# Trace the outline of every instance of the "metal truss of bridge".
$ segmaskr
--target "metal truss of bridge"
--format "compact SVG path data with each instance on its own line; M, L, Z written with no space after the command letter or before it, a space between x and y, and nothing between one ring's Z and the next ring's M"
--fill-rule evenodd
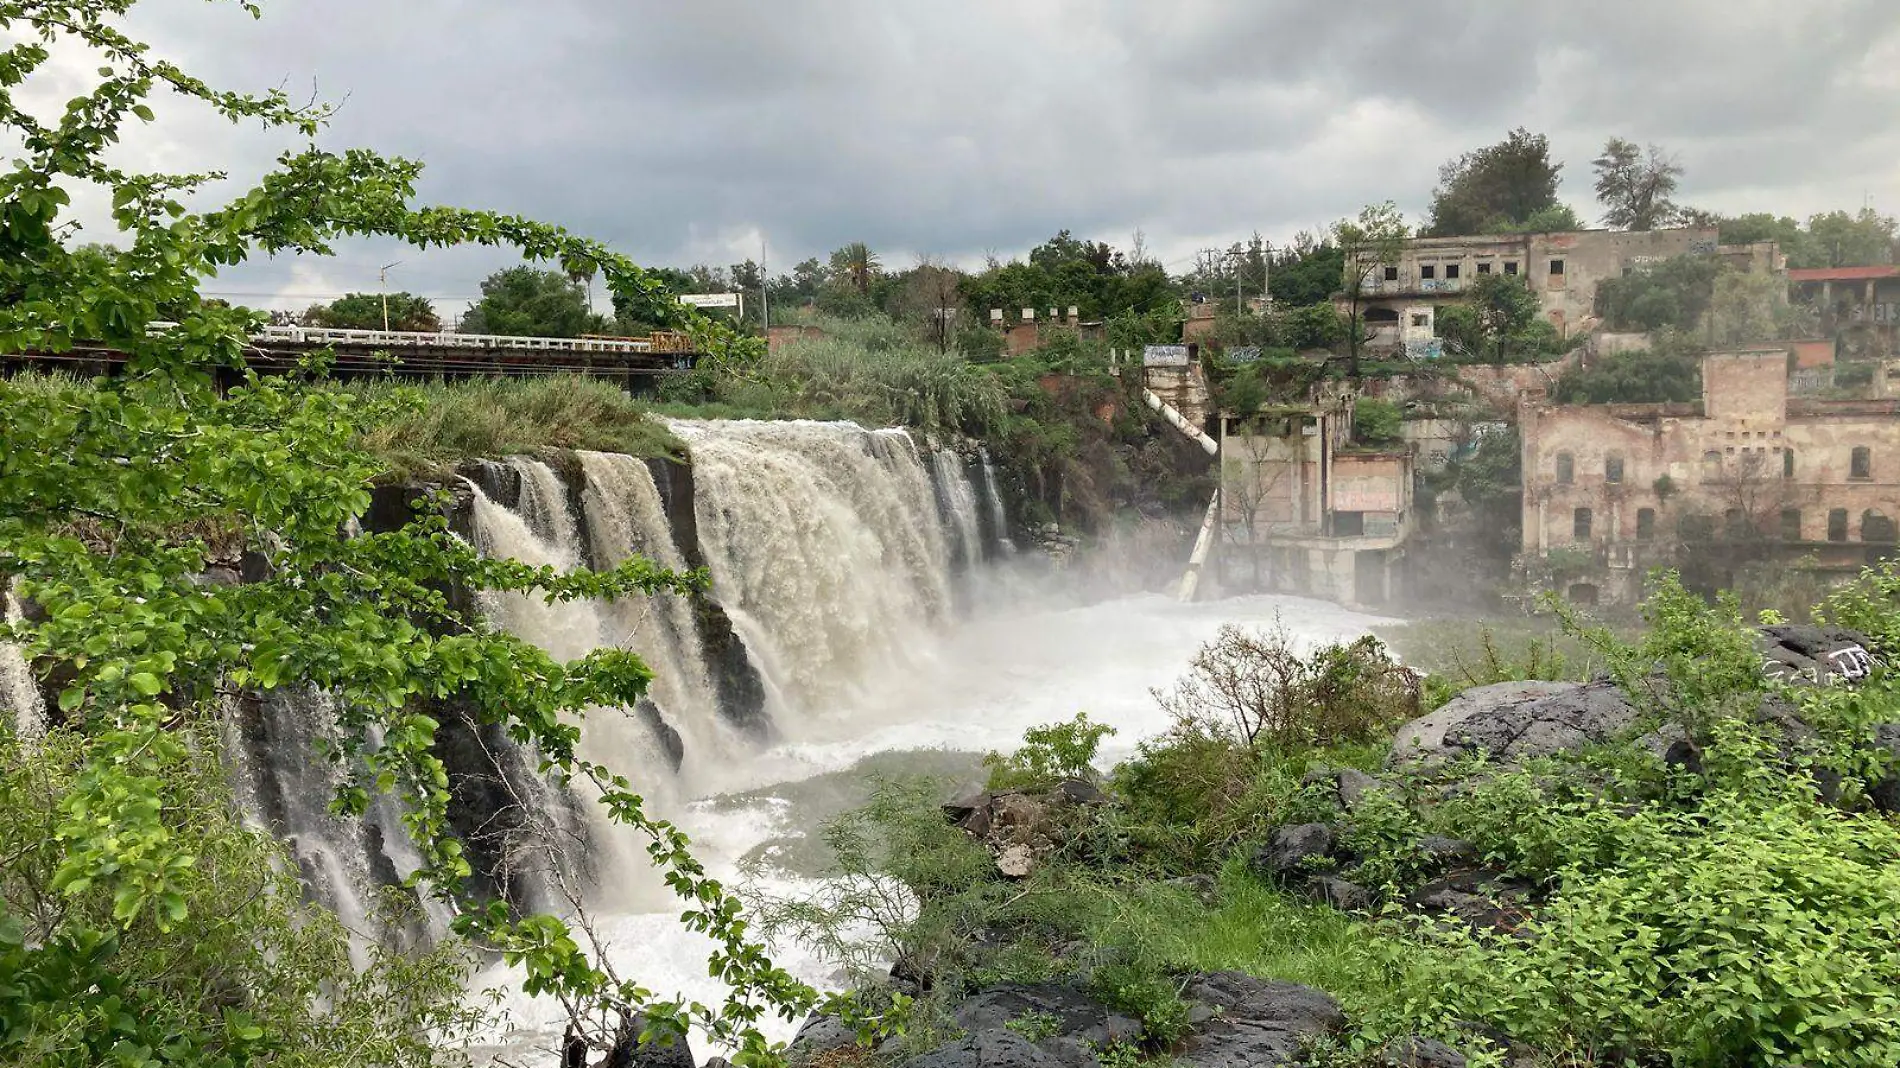
M682 334L659 332L644 338L587 336L571 338L269 326L252 336L248 359L263 371L291 366L308 355L329 349L338 376L352 377L366 373L389 373L406 377L532 376L565 373L588 374L631 381L692 370L696 357L690 339ZM125 354L102 346L80 344L65 353L25 353L8 360L38 366L78 365L83 373L101 373L124 361ZM149 329L160 333L176 324L152 323Z

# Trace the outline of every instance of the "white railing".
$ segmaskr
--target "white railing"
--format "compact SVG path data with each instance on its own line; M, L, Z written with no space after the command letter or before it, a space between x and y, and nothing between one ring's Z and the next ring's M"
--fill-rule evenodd
M267 326L250 338L255 343L370 346L393 348L429 348L498 349L566 352L647 353L653 351L652 342L646 339L558 338L437 332L384 331L293 326ZM148 325L148 333L162 333L178 324L168 322L153 322Z
M253 341L320 345L329 344L366 346L534 350L538 351L643 353L652 351L651 342L643 339L558 338L436 332L385 331L288 326L269 326L253 337Z

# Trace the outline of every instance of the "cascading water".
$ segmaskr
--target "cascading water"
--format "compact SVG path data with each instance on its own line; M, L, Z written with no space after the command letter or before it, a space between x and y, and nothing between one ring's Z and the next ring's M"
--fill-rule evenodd
M976 494L967 476L963 457L954 450L944 448L934 451L932 455L935 483L941 510L948 520L956 542L961 565L966 571L979 566L984 558L984 545Z
M851 423L747 421L671 423L692 451L699 542L714 579L713 597L724 607L768 681L794 716L808 716L835 702L871 673L900 667L914 656L929 628L947 618L952 602L949 548L930 476L913 440L903 430L867 430Z
M684 778L695 783L712 782L724 761L739 754L743 741L722 717L690 600L678 595L624 598L598 608L608 628L602 640L638 652L655 671L650 693L654 715L649 718L649 729L660 732L664 742L677 744L675 762ZM584 516L596 565L605 570L639 554L672 571L686 571L687 563L674 538L653 474L642 460L619 454L581 452ZM625 759L631 747L617 743L604 757Z
M225 751L238 804L252 826L272 832L286 843L311 898L329 907L352 933L352 944L359 958L371 943L414 945L445 935L452 914L443 903L424 897L418 916L400 917L378 907L377 895L413 874L421 865L393 799L381 796L362 821L337 818L327 808L348 776L340 754L334 700L320 691L285 689L230 698L224 707Z
M0 641L0 703L4 703L9 713L16 736L25 739L35 738L45 730L45 709L30 667L18 645ZM9 590L0 604L0 618L11 621L20 619L20 605Z
M997 543L1006 555L1015 554L1016 547L1010 536L1007 517L998 487L993 464L987 448L979 448L979 456L983 482L983 494Z

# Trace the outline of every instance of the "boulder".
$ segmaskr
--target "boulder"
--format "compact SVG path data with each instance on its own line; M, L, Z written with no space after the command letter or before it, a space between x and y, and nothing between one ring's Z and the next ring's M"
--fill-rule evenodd
M856 1046L858 1037L854 1029L845 1024L842 1019L834 1015L821 1014L814 1012L804 1022L790 1044L789 1052L793 1061L807 1060L838 1050Z
M1757 646L1764 658L1763 672L1770 677L1825 685L1840 682L1858 685L1870 672L1874 661L1868 650L1869 639L1863 634L1849 629L1798 624L1759 627Z
M1385 786L1379 779L1353 768L1336 769L1324 766L1311 768L1302 778L1302 786L1324 786L1333 796L1342 809L1348 812L1355 810L1367 792Z
M638 1039L646 1024L642 1018L623 1015L613 1043L606 1056L596 1064L596 1068L696 1068L696 1060L685 1036L675 1038L670 1044L657 1040L642 1044Z
M1366 911L1374 905L1373 895L1365 887L1341 877L1333 875L1321 875L1313 877L1306 890L1317 900L1341 911Z
M1315 861L1328 857L1334 848L1335 838L1332 828L1322 822L1281 827L1275 831L1266 846L1255 852L1251 865L1258 874L1284 882L1302 879L1312 872Z
M1440 1041L1420 1036L1409 1036L1389 1043L1380 1055L1380 1063L1391 1068L1465 1068L1467 1060L1461 1053Z
M1174 1064L1188 1068L1267 1068L1298 1063L1302 1051L1313 1039L1342 1027L1345 1017L1335 1000L1321 991L1291 983L1262 980L1233 971L1202 975L1189 982L1182 995L1190 1004L1190 1019L1196 1029L1174 1052Z
M959 1004L952 1013L957 1025L970 1033L1007 1026L1010 1022L1027 1018L1049 1021L1050 1033L1046 1037L1075 1038L1098 1047L1137 1040L1142 1030L1138 1020L1111 1010L1072 986L1054 983L1008 984L986 988Z
M1465 869L1431 880L1412 891L1405 899L1407 905L1419 911L1439 914L1461 921L1474 929L1516 936L1521 934L1530 915L1528 907L1532 897L1532 888L1498 873L1477 869Z
M1529 681L1500 683L1467 689L1441 707L1404 725L1398 730L1388 757L1388 766L1446 758L1460 752L1446 744L1446 731L1461 726L1470 717L1494 708L1515 707L1552 694L1575 688L1577 684Z
M1484 752L1496 761L1507 762L1575 750L1612 739L1634 727L1639 715L1614 681L1600 680L1587 683L1504 683L1470 689L1432 713L1401 728L1387 759L1391 765L1441 762L1460 755Z
M1475 862L1480 856L1476 846L1467 841L1440 835L1425 835L1418 841L1418 850L1430 862L1441 868Z
M999 1027L977 1032L906 1061L904 1068L1068 1068L1062 1062L1027 1039L1005 1028Z
M996 854L995 862L998 872L1008 878L1021 879L1031 875L1037 866L1037 854L1030 846L1021 844L1005 846Z

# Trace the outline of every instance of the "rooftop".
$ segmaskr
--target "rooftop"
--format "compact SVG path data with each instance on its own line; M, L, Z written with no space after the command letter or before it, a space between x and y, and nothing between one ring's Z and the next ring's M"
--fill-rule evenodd
M1790 282L1860 281L1900 276L1900 266L1888 265L1792 269L1787 272Z

